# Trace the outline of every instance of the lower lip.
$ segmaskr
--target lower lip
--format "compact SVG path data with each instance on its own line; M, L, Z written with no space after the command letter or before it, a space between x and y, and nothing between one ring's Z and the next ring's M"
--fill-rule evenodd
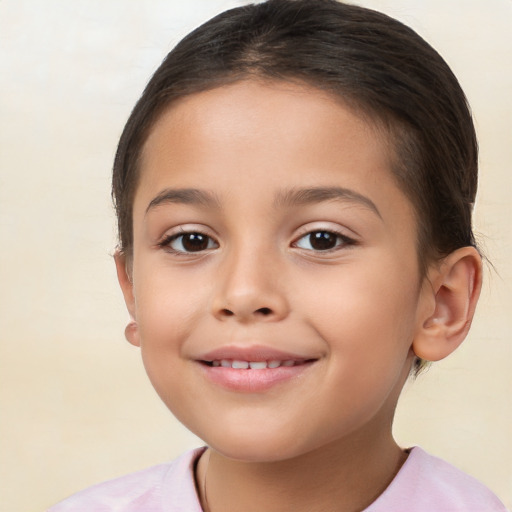
M262 392L270 389L278 385L295 379L299 377L313 365L314 361L290 367L285 367L258 369L237 369L221 367L212 367L200 362L202 370L208 379L218 385L229 390L238 392L253 393Z

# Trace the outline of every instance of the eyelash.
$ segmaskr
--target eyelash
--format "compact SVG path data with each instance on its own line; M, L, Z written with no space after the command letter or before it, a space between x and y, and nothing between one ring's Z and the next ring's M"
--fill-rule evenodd
M301 235L293 244L294 246L304 250L320 254L326 254L334 252L339 250L345 248L352 246L357 245L357 241L334 229L323 229L318 229L310 230ZM333 235L336 239L336 245L332 248L313 250L315 249L308 249L301 247L298 245L300 241L307 238L315 234L324 234ZM318 240L322 240L319 237Z
M314 229L304 233L292 243L292 246L310 252L322 254L331 253L346 247L357 245L357 241L333 229ZM218 243L210 236L200 231L193 230L189 231L181 230L181 232L165 236L157 245L168 252L178 255L202 254L206 251L218 247ZM197 251L190 251L174 249L171 245L171 243L187 235L196 235L208 239L207 246L205 249L201 249ZM336 245L331 248L314 250L314 248L310 249L299 246L299 242L315 234L321 234L334 235L336 239ZM217 247L210 247L212 241ZM318 238L319 242L322 239Z
M218 243L210 236L198 230L180 230L180 232L173 234L168 235L163 238L157 245L168 252L177 255L187 255L199 253L203 253L207 250L212 249L212 247L209 247L212 241L218 248ZM187 235L197 235L206 238L208 246L204 249L197 251L193 251L179 250L175 249L171 246L172 242L177 240L186 236Z

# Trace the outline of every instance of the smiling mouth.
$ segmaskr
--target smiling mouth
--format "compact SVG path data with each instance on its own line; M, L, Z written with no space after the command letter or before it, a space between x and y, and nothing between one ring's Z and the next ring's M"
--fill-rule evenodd
M286 360L251 361L231 359L216 359L218 360L206 361L202 361L202 363L209 367L218 368L230 368L240 370L255 370L274 369L282 367L288 367L301 366L315 361L316 359L294 360L290 359Z
M283 352L266 347L253 346L247 349L243 349L235 347L223 348L204 355L196 361L200 364L204 376L211 382L231 392L253 394L265 393L276 386L283 385L287 382L292 382L304 375L320 358L310 358Z

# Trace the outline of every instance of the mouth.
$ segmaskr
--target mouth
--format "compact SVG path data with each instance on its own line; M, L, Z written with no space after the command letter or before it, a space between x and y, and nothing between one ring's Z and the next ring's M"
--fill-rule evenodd
M273 348L260 346L242 347L229 346L215 350L203 355L195 361L201 365L203 375L212 383L232 392L253 393L265 392L278 385L284 385L288 382L292 382L302 377L319 361L320 357L306 357L302 355L279 351Z
M209 361L201 361L204 365L215 368L230 368L240 370L253 370L276 369L282 367L291 367L304 365L315 361L315 359L287 359L281 360L277 359L252 361L239 359L216 359Z

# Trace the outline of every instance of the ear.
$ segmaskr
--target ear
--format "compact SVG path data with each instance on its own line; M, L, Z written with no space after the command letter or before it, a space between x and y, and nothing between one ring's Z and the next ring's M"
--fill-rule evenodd
M136 311L135 298L133 290L133 285L130 267L131 263L123 252L116 250L114 257L118 279L131 320L125 330L125 337L130 343L136 346L140 346L140 340L136 318Z
M431 269L423 284L422 299L424 305L423 312L423 317L419 319L419 326L412 347L416 356L429 361L437 361L449 356L462 342L468 333L474 314L481 288L482 280L482 263L481 256L474 247L463 247L448 255L436 269Z

